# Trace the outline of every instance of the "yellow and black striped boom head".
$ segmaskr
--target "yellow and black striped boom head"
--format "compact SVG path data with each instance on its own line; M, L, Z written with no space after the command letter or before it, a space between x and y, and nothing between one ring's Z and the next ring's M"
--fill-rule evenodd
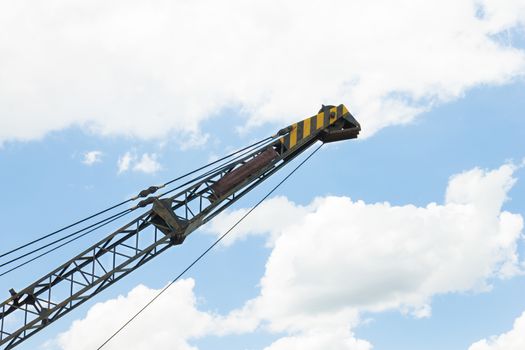
M279 131L278 135L285 135L280 138L281 145L287 150L290 150L294 148L316 139L320 140L326 143L348 139L356 138L361 130L361 126L344 105L340 104L339 106L323 105L318 114L301 121Z

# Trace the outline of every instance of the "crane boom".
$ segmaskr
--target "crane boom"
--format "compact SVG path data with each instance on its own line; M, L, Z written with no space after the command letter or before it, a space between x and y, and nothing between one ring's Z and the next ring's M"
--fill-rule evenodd
M177 193L167 198L151 196L138 203L136 207L149 208L144 213L25 288L17 292L11 288L9 298L0 305L0 346L11 349L116 282L125 276L171 247L182 243L194 231L230 206L317 141L330 142L354 138L359 134L360 126L344 105L322 107L318 114L280 130L269 143L236 160L198 177Z

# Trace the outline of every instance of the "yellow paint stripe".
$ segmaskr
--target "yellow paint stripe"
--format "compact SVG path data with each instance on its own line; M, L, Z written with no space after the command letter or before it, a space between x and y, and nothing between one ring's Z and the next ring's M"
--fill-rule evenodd
M311 131L310 132L311 126L311 119L309 118L304 120L303 129L303 138L305 138L309 136Z
M319 129L323 127L324 121L324 112L320 112L317 116L317 129Z
M297 123L294 123L292 126L292 130L290 134L290 148L294 147L296 145L297 141Z

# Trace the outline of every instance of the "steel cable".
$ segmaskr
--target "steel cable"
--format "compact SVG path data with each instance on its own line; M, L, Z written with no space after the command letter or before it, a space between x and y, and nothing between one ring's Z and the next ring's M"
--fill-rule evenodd
M72 237L80 233L96 226L106 221L111 220L107 223L114 221L113 219L117 217L119 218L126 215L132 211L132 209L127 209L111 216L107 218L84 228L76 231L63 237L51 242L46 244L27 253L23 254L4 263L0 264L0 268L22 259L26 257L42 250L55 244ZM92 232L100 227L105 226L105 223L104 225L97 227L94 229L87 232L86 234ZM81 235L84 236L85 234Z
M30 246L42 241L75 226L85 222L128 203L140 198L140 194L131 198L89 216L57 230L38 238L14 248L4 253L0 254L0 258L2 258ZM140 192L151 194L157 190L196 173L209 167L241 153L251 149L273 139L273 137L268 137L241 149L192 171L171 180L159 186L152 186L148 189ZM109 219L106 218L89 226L44 246L29 252L0 265L2 267L29 255L31 255L47 247L84 231ZM216 169L212 169L206 173L170 191L163 193L161 196L165 195L183 186L193 182L202 177L211 174ZM136 207L117 213L113 217L119 215L125 212L127 214L136 209ZM221 165L225 166L226 164Z
M236 227L252 212L259 206L304 164L324 145L322 144L318 147L303 160L286 176L277 184L260 200L247 212L233 225L202 253L189 265L162 289L147 303L127 321L98 347L97 350L101 349L106 345L117 335L135 319L147 308L164 293L190 269L198 262L221 241Z
M81 238L90 233L96 230L113 222L126 215L128 213L120 213L120 215L118 214L107 222L102 223L98 226L70 240L44 252L35 257L32 258L6 271L0 274L0 277L5 275L22 267L48 254L53 252L58 249Z

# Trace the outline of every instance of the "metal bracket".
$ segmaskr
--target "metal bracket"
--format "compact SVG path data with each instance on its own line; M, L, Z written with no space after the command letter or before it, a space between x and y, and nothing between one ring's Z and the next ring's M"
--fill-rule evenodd
M150 219L150 222L166 235L172 236L172 243L175 245L181 244L185 239L184 232L188 224L188 223L176 216L171 207L172 199L168 198L164 199L160 199L154 198L152 211L156 214Z

